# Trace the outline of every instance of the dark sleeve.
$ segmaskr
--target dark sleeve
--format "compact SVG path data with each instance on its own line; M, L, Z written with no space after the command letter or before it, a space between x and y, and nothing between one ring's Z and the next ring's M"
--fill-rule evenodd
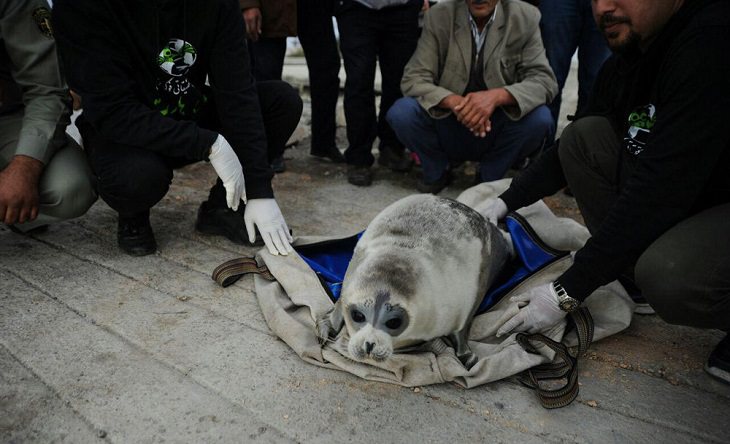
M522 173L513 180L510 186L500 197L505 203L509 211L514 211L555 193L565 186L566 182L558 154L559 141L556 141L553 145L540 155L537 160Z
M206 159L210 148L217 137L217 133L200 128L193 122L176 120L162 116L159 112L142 103L134 94L135 85L129 70L136 69L113 33L113 26L106 26L110 18L103 11L103 2L82 2L70 0L56 0L54 6L52 16L62 63L70 87L81 95L84 109L83 113L85 118L102 137L126 145L135 146L170 156L199 160Z
M268 162L267 143L257 91L250 71L249 60L245 38L244 23L236 2L226 0L222 5L216 29L216 35L210 57L210 82L214 95L221 126L221 132L234 149L242 165L245 179L248 198L266 198L273 197L271 182L273 174Z
M559 278L569 295L583 300L598 287L617 278L624 270L633 265L650 244L670 228L690 215L692 208L715 170L719 168L718 161L730 144L730 133L726 129L730 114L730 67L723 55L729 53L727 28L705 28L682 39L682 46L668 55L657 84L656 121L644 151L639 154L636 167L606 219L583 248L576 253L574 265Z

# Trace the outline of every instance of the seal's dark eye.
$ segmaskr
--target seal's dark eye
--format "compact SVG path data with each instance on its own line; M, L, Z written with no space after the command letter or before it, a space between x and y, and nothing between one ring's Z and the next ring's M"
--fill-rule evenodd
M365 317L363 313L357 310L352 310L351 313L352 320L357 323L360 323L365 321Z
M395 318L388 320L385 324L389 329L393 329L394 330L399 328L402 324L402 319L400 318Z

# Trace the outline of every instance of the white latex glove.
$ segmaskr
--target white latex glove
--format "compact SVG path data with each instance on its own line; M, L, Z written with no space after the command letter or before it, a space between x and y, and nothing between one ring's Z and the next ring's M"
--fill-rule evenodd
M495 225L497 224L499 220L504 219L507 213L507 207L504 201L500 198L490 198L474 206L474 209Z
M235 211L237 210L241 200L246 203L246 198L245 183L241 164L231 146L223 136L219 135L212 146L209 157L209 161L222 181L226 192L226 198L228 207Z
M251 243L255 243L255 227L257 227L269 252L273 255L281 254L286 255L294 249L290 245L293 240L291 236L287 225L276 201L272 198L250 199L246 206L244 214L244 219L249 239Z
M511 302L523 303L527 303L527 305L522 306L517 314L507 321L503 326L498 329L496 336L498 337L516 331L525 331L529 333L536 333L552 327L561 321L568 313L559 308L558 299L551 282L546 284L536 287L522 294L510 298Z

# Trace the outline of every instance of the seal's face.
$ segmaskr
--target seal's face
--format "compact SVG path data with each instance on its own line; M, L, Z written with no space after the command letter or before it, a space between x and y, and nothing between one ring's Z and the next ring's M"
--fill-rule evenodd
M369 358L379 361L387 359L393 352L393 341L406 330L409 324L409 318L407 310L399 304L392 303L390 292L380 290L371 298L362 298L357 302L349 303L345 308L344 319L350 338L348 346L349 353L358 360Z

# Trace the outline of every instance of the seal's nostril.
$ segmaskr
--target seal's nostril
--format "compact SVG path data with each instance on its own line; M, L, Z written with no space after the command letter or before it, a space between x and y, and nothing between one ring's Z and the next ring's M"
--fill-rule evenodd
M366 353L369 354L370 354L373 349L375 344L371 342L367 342L365 343L366 347Z

